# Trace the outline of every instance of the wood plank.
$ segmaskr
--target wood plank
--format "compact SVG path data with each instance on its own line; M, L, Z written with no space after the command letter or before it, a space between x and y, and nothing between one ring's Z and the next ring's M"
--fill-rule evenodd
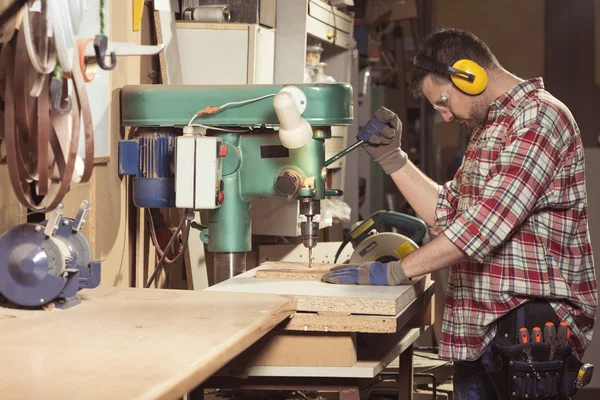
M155 10L153 15L156 31L157 43L165 45L165 49L159 53L161 84L173 85L184 84L180 61L180 53L177 35L175 17L174 13L170 11Z
M341 333L335 334L276 331L268 334L231 362L229 365L247 368L255 366L301 366L324 367L351 367L357 363L356 333Z
M267 262L260 265L262 268L256 272L256 278L275 279L298 280L320 280L324 274L328 273L330 269L340 264L313 263L311 268L308 267L308 262Z
M43 311L0 309L0 327L3 337L0 347L0 356L5 367L0 379L0 392L17 394L22 398L76 398L97 399L120 398L168 399L179 398L209 377L291 314L295 307L293 300L271 295L249 295L242 297L228 293L211 293L194 291L105 288L81 291L82 304L68 310Z
M306 312L335 312L355 314L395 316L411 302L429 285L430 280L429 276L418 279L411 285L392 286L336 285L314 280L259 279L255 277L257 270L264 268L260 266L256 268L238 276L205 289L209 291L220 291L242 293L267 293L291 296L297 300L297 311Z

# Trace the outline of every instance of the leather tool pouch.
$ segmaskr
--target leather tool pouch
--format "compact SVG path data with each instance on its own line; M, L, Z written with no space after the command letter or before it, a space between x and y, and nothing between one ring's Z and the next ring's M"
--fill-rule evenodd
M518 308L498 321L498 333L493 343L493 361L488 368L488 374L491 378L501 399L537 399L558 400L567 399L575 394L577 390L575 384L578 372L582 364L572 352L571 344L561 344L556 348L554 356L550 361L551 346L547 342L519 344L516 333L520 327L526 327L530 333L534 326L544 326L545 321L550 321L558 325L558 320L554 312L546 301L533 301ZM530 351L531 359L527 356L526 351Z

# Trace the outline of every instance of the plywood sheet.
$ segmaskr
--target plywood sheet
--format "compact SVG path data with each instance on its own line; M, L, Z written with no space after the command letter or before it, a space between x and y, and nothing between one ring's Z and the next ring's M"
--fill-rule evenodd
M352 314L381 315L395 316L420 294L430 283L429 277L419 279L412 285L403 285L390 287L384 286L339 285L313 280L256 279L256 271L264 268L262 265L257 268L206 289L208 291L216 291L240 293L269 293L289 296L297 300L297 311L310 312L334 312Z
M89 399L172 399L181 397L259 339L292 313L295 307L293 300L273 295L253 295L239 296L234 294L168 290L99 288L81 291L82 304L68 310L39 311L6 309L0 308L0 328L2 335L0 354L4 367L0 379L0 393L18 394L19 398L40 399L84 398Z
M262 268L256 272L256 278L297 280L321 280L322 276L330 271L330 269L340 264L313 263L310 269L307 262L267 262L260 265Z

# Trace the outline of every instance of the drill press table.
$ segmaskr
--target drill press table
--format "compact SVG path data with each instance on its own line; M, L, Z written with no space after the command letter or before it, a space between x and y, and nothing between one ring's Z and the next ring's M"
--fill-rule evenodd
M81 304L65 311L56 309L51 311L0 308L0 330L2 334L0 353L3 369L0 379L0 397L8 399L178 399L209 377L290 315L295 309L295 301L275 295L249 295L242 297L237 294L190 291L112 288L101 287L96 289L80 291Z
M325 264L303 270L302 265L287 263L266 263L239 276L206 289L211 292L229 292L247 295L251 293L266 293L287 296L297 301L297 311L286 321L230 363L206 383L204 387L238 387L250 389L329 390L340 391L342 398L358 399L360 388L371 383L384 368L396 358L400 358L399 388L402 398L410 398L412 391L412 345L433 322L433 298L434 284L427 276L417 280L413 285L388 287L325 284L316 279L332 266ZM193 398L201 398L201 390L196 390Z

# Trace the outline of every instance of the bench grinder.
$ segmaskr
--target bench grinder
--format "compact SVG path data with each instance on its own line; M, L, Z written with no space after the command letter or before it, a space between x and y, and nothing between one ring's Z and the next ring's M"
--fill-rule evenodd
M327 196L340 195L341 191L326 188L325 140L331 137L331 125L352 125L352 88L346 83L327 84L216 86L180 86L150 85L128 86L121 90L122 125L134 128L133 139L119 142L119 174L131 176L134 202L137 207L175 207L196 210L209 210L207 229L200 233L210 252L214 252L215 282L220 282L245 271L245 253L251 250L251 198L281 196L300 201L300 213L306 215L301 224L304 245L310 249L317 244L318 223L312 219L320 212L319 201Z

